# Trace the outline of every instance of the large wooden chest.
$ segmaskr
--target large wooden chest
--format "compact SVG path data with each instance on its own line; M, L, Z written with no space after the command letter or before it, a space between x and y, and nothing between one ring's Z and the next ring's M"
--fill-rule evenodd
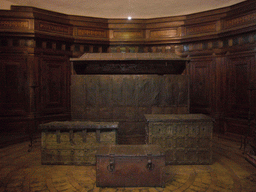
M116 144L116 134L118 127L118 122L101 122L79 121L58 121L42 124L38 127L42 130L41 137L41 164L56 164L79 165L96 165L96 160L95 156L97 148L100 144Z
M147 114L145 116L147 121L146 132L147 134L146 143L151 144L157 144L161 146L165 149L166 157L166 164L212 164L212 135L213 123L212 118L202 114Z
M163 152L161 147L157 145L111 145L107 146L103 146L99 148L96 154L96 185L99 187L164 187L164 180L163 175L165 163L165 156Z
M151 74L131 75L133 74L121 75L73 75L71 78L72 82L71 89L71 114L73 120L98 121L102 121L119 122L118 140L118 144L145 144L145 123L144 114L155 113L171 113L180 114L189 113L189 76L185 75L155 75ZM144 60L141 64L147 66L148 62ZM159 62L154 61L156 65Z

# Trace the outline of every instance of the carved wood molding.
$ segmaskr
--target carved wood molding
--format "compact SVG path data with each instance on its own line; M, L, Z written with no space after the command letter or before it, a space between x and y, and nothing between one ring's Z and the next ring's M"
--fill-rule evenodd
M161 38L168 37L168 38L172 37L176 37L177 35L177 30L175 29L164 29L160 30L151 30L150 33L150 38Z
M7 20L1 20L0 23L0 28L7 29L11 29L9 28L14 29L12 28L19 29L29 29L29 21L27 20L9 20L5 19Z
M199 34L203 33L216 32L216 25L215 23L211 23L209 24L198 26L198 25L190 27L186 27L186 35L190 35Z
M144 38L144 34L142 30L138 31L113 31L113 38L116 39L140 39Z
M254 23L255 25L256 17L256 13L253 13L249 14L235 18L225 20L223 24L223 28L226 29L228 29L239 26L251 23Z
M74 30L76 30L75 34L80 37L94 37L103 38L107 38L107 34L108 34L106 30L91 29L81 28L77 28Z
M249 6L253 7L255 5L251 2L246 1L240 5L241 9L237 6L232 7L222 10L214 10L204 13L198 13L191 15L179 17L157 18L141 20L142 19L135 19L129 22L125 19L106 19L83 17L68 16L63 14L58 14L54 12L26 7L13 6L9 12L3 11L0 10L0 30L5 32L17 29L16 33L22 33L19 31L26 29L35 29L34 34L50 35L57 38L61 38L64 36L72 40L79 41L79 43L85 43L89 42L93 44L100 44L99 40L115 44L166 44L190 42L205 40L210 40L218 38L218 35L223 35L228 36L227 31L238 34L255 31L256 23L256 12ZM29 20L27 15L31 15L34 14L34 17ZM242 28L244 30L238 30Z
M73 32L73 30L71 26L64 25L62 24L58 24L50 22L42 21L36 21L35 24L35 28L36 30L48 32L53 33L61 34L65 35L69 35L71 36Z

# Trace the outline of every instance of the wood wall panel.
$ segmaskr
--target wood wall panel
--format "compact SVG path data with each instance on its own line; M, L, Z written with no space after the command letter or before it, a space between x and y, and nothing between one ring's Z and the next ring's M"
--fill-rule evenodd
M211 115L215 120L215 122L214 131L218 133L224 133L225 131L224 124L225 120L225 116L227 105L227 77L227 58L222 55L218 55L220 56L215 56L213 57L214 63L214 70L213 68L214 74L214 81L211 83L213 84L212 89L212 104L211 108L212 112Z
M31 114L30 107L30 90L29 83L28 62L28 57L20 54L7 54L4 56L0 56L0 102L0 132L4 135L12 133L14 135L21 135L28 132L29 118Z
M191 91L190 89L191 95L191 112L194 113L202 112L207 114L211 114L211 97L210 99L212 86L211 83L211 70L212 60L207 59L207 60L200 59L198 60L194 60L190 62L191 70Z
M28 96L26 93L28 87L26 87L27 82L28 78L27 69L27 62L26 57L22 56L19 56L11 55L9 56L0 56L0 64L1 62L0 71L1 76L0 74L1 83L0 88L1 88L0 93L1 91L0 98L0 105L1 115L6 116L21 116L25 115L28 111L27 104L28 106Z
M227 58L228 67L227 76L227 102L225 112L226 119L225 124L225 129L224 131L228 134L247 134L248 128L249 108L250 106L251 113L254 120L255 117L254 115L256 111L255 102L256 98L255 91L252 92L251 103L249 105L249 88L255 86L252 79L254 79L255 75L252 70L255 66L255 55L234 55Z
M233 57L228 59L229 69L228 74L229 72L228 91L228 101L227 116L230 117L247 119L248 115L248 108L249 104L248 102L249 94L248 96L249 91L248 91L251 73L251 66L254 62L254 57L241 56L239 57Z
M40 110L42 115L49 114L56 114L65 113L68 111L69 99L69 95L68 97L69 91L68 87L69 83L69 77L68 79L69 73L69 62L64 58L62 58L50 56L51 57L44 57L40 58L40 94L40 100L41 106Z

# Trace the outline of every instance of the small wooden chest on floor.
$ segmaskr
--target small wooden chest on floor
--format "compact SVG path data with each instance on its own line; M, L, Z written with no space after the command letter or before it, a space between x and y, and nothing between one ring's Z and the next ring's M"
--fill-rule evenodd
M96 154L96 185L99 187L164 187L164 177L165 156L163 152L161 147L157 145L110 145L106 146L100 146Z

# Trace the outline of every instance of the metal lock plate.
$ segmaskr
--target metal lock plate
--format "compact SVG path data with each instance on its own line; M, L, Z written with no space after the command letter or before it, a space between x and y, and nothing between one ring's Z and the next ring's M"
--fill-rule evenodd
M115 169L115 160L114 156L116 156L114 154L110 154L109 162L109 166L108 164L107 168L109 172L113 172Z
M146 166L149 171L153 170L155 166L152 162L152 154L148 154L147 156L148 158L147 165Z

